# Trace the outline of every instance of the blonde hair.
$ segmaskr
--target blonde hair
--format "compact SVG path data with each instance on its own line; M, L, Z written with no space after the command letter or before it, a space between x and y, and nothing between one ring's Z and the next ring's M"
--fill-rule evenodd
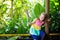
M47 13L43 12L40 14L44 14L43 15L47 16Z
M43 12L42 11L41 15L44 15L44 21L47 17L47 13Z

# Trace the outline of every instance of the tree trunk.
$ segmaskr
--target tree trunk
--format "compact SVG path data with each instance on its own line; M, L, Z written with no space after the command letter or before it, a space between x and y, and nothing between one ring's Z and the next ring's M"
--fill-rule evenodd
M49 0L46 0L45 3L45 13L47 13L48 18L45 20L48 20L49 16ZM49 23L48 22L44 23L46 24L45 30L46 34L49 34Z

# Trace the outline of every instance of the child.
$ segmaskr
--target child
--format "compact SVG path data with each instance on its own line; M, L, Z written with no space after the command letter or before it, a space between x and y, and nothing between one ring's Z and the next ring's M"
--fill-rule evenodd
M41 13L41 16L40 14L39 18L34 19L32 23L28 24L31 25L30 32L30 34L33 39L34 40L42 40L43 36L44 38L45 32L41 30L42 25L45 23L46 14L45 13Z

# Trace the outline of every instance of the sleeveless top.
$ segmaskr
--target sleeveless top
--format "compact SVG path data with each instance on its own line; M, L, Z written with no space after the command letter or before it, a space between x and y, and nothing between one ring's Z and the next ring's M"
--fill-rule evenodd
M43 23L44 25L44 21L40 21L38 18L34 23L33 25L32 23L30 30L30 34L39 36L40 35L40 31L41 29Z
M32 23L32 27L37 30L41 30L41 27L43 23L44 25L44 21L40 21L38 18L34 23L33 25Z

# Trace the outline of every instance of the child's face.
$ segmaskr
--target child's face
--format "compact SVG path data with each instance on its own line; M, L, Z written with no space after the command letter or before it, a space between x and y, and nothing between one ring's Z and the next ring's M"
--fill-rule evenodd
M40 17L39 17L42 22L45 18L45 15L43 14L41 14Z

